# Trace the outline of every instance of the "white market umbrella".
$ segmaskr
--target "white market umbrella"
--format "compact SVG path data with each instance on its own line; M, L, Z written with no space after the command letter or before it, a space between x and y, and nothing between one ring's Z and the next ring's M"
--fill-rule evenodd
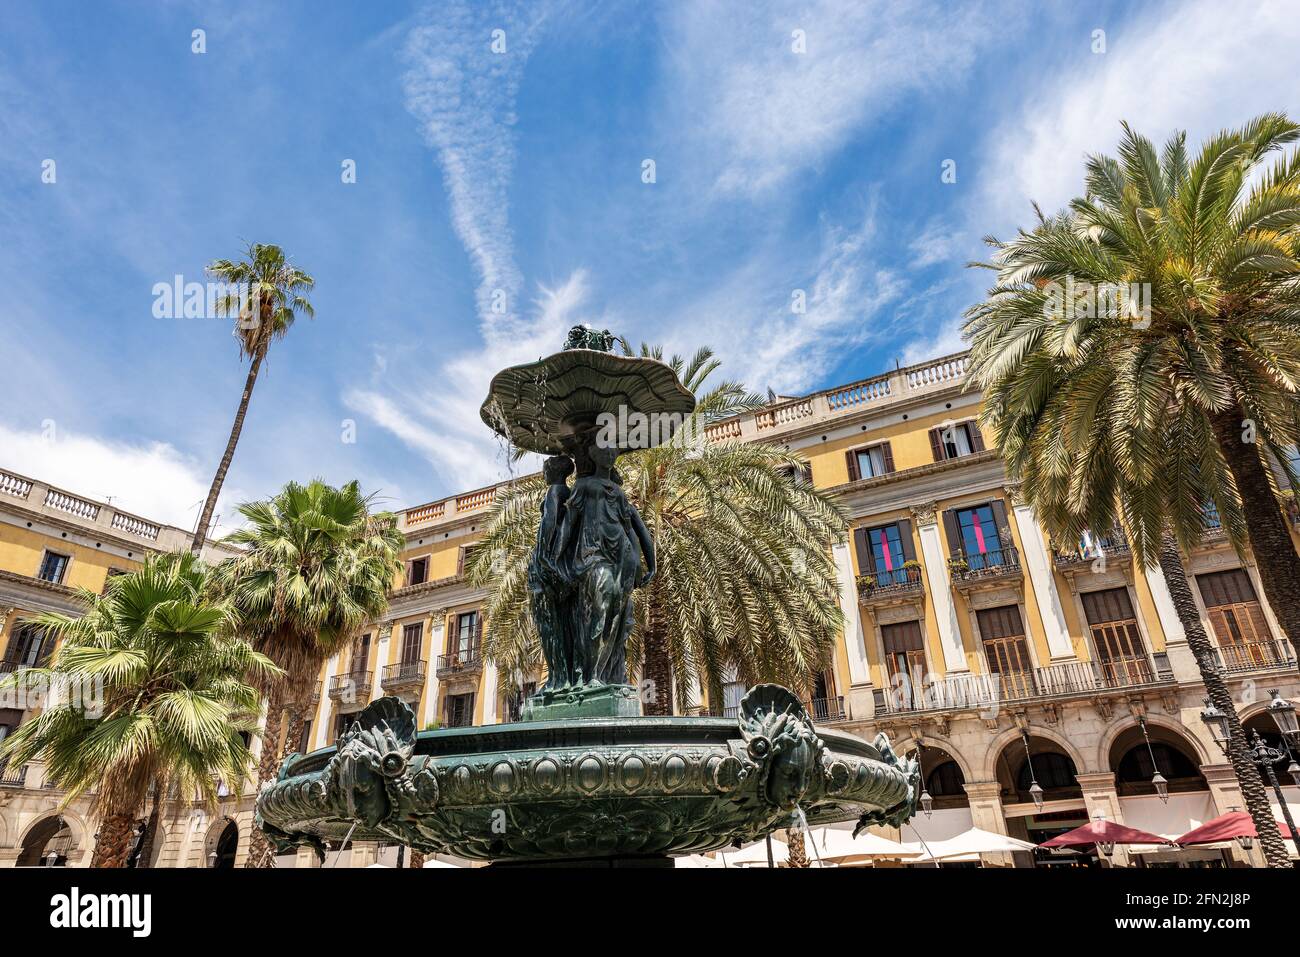
M423 865L423 869L436 868L447 868L462 869L460 865L436 859L429 859Z
M971 859L982 854L1005 853L1016 851L1034 851L1039 845L1005 835L976 828L972 828L947 840L928 842L929 853L924 856L923 860L942 860Z
M715 869L724 868L722 860L712 858L701 854L693 854L674 858L674 867L684 869Z
M906 859L920 857L923 852L867 831L854 838L850 830L826 827L809 832L809 856L815 859L820 858L823 862L840 864L879 859Z

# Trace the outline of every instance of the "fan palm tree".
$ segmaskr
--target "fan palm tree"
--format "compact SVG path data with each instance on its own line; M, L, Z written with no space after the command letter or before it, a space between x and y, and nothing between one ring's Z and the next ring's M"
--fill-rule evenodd
M404 540L391 513L371 513L372 497L364 496L355 480L336 489L316 479L306 485L290 482L272 499L243 504L238 510L248 524L227 539L244 551L216 567L216 591L236 608L241 634L282 669L283 677L262 686L268 697L264 742L258 772L258 788L275 778L283 758L297 746L314 686L323 663L347 644L363 624L384 615L389 593L401 568L400 555ZM252 839L248 867L274 867L274 853L264 836L257 831ZM280 745L285 712L290 722Z
M240 733L255 733L259 695L253 684L278 673L272 662L232 635L233 609L205 597L205 569L191 554L151 556L139 570L112 579L103 595L82 591L85 615L46 614L32 620L62 642L48 668L23 671L6 679L9 685L38 676L54 685L82 691L52 703L8 737L0 748L0 760L44 760L51 779L65 791L61 808L90 792L93 811L101 820L91 866L125 867L151 788L197 796L215 809L221 781L237 789L247 777L252 757ZM102 708L91 707L102 696Z
M1139 564L1160 567L1211 701L1231 717L1230 759L1246 801L1271 866L1288 866L1259 772L1249 759L1238 716L1199 615L1180 552L1203 536L1207 503L1218 510L1230 539L1241 548L1252 527L1229 450L1216 424L1213 397L1228 395L1261 411L1266 448L1274 452L1296 429L1277 409L1287 400L1283 384L1271 395L1242 398L1224 355L1248 342L1267 341L1274 366L1289 369L1298 344L1283 307L1259 306L1267 318L1216 319L1173 304L1175 288L1190 294L1197 285L1175 275L1179 265L1163 261L1116 270L1119 242L1107 229L1155 230L1162 213L1134 211L1127 227L1111 214L1111 227L1098 228L1103 209L1082 199L1057 217L1040 217L1035 228L1006 243L991 240L998 279L987 299L968 310L965 332L971 341L971 382L984 391L983 424L1052 536L1075 541L1085 531L1125 526ZM1061 283L1123 283L1154 274L1151 322L1123 310L1060 308ZM1187 171L1177 136L1164 155L1165 190L1178 194L1187 179L1203 183L1212 178L1204 153ZM1267 142L1281 126L1259 122L1236 136L1243 143ZM1139 166L1145 148L1126 127L1125 163ZM1096 190L1109 164L1099 159L1091 162L1090 189ZM1270 490L1267 506L1281 519L1276 498ZM1239 154L1238 162L1262 149L1257 144ZM1220 347L1201 348L1214 336L1220 337ZM1083 280L1069 270L1084 266Z
M1263 161L1300 137L1300 126L1279 114L1264 114L1237 130L1217 134L1192 158L1181 132L1169 140L1159 158L1152 144L1125 125L1117 159L1096 155L1086 161L1086 196L1072 202L1067 215L1006 243L995 243L999 284L972 313L972 329L988 370L1012 383L1019 399L1043 388L1033 363L1044 339L1057 333L1055 349L1086 367L1089 356L1118 343L1131 359L1115 388L1123 391L1130 418L1177 433L1180 442L1164 444L1170 455L1158 461L1130 441L1120 445L1145 477L1155 473L1179 491L1172 514L1183 540L1200 533L1204 501L1212 498L1234 520L1229 530L1235 544L1253 551L1265 595L1291 643L1300 642L1300 562L1278 496L1295 494L1297 477L1288 453L1300 440L1300 150L1281 156L1266 170ZM1150 315L1093 307L1097 290L1144 290ZM1136 514L1142 536L1158 544L1163 520L1158 510ZM1090 405L1081 405L1073 426L1087 429ZM1271 462L1283 468L1290 488L1278 489ZM1093 377L1094 398L1113 383ZM1071 321L1056 324L1049 312ZM1124 314L1095 317L1096 311Z
M241 358L250 359L249 370L228 440L203 507L191 548L193 554L199 554L206 540L216 504L234 455L260 368L272 342L285 336L299 313L314 317L314 309L305 294L313 288L315 279L290 263L279 246L253 243L249 245L244 261L216 260L206 268L209 275L227 284L238 286L240 291L222 295L216 302L218 314L237 317L235 335L239 343Z
M828 662L842 619L830 546L844 536L846 521L838 506L802 477L803 462L787 452L769 445L677 441L622 455L618 467L627 494L654 536L658 574L636 594L635 619L627 650L630 670L641 677L646 714L672 714L672 701L690 702L698 683L715 703L722 701L722 683L732 676L747 683L782 682L805 692ZM527 562L536 539L544 483L536 476L515 483L494 507L482 544L469 567L471 581L489 590L484 653L508 679L535 673L543 666L538 638L528 609ZM706 380L720 364L703 348L688 363L675 356L668 363L697 398L697 407L682 434L699 436L707 423L762 406L763 400L730 380L706 389ZM661 351L642 345L640 355L663 360Z

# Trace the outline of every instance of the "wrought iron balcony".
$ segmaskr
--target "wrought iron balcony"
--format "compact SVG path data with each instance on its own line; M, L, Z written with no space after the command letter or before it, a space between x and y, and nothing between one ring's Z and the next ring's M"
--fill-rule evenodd
M810 710L814 721L828 722L844 721L847 717L844 707L844 696L836 696L827 698L813 698L810 703Z
M27 772L27 766L23 765L16 768L10 768L0 762L0 787L20 788L24 786Z
M1089 661L1071 661L1019 671L981 674L954 674L927 681L920 676L896 679L892 687L875 690L875 712L877 716L899 713L934 711L996 711L1002 703L1075 696L1089 696L1172 682L1173 678L1162 656L1157 655L1155 663L1145 655Z
M858 595L860 603L870 606L889 604L896 602L916 599L924 595L924 586L922 569L919 563L886 571L860 575L857 579Z
M1091 568L1097 561L1128 561L1131 557L1131 550L1125 534L1118 527L1105 537L1094 537L1090 543L1079 542L1075 547L1060 547L1053 543L1052 548L1052 558L1054 566L1059 570L1065 572Z
M949 561L950 572L954 585L960 590L967 590L979 584L1023 579L1023 571L1017 550L1011 546L1002 546L1001 548L979 553L967 553L963 551Z
M1231 674L1279 669L1294 669L1296 665L1296 656L1289 642L1285 639L1236 642L1221 644L1214 649L1221 672Z
M442 655L437 658L436 673L439 679L462 675L476 675L482 671L483 664L480 645L476 644L466 649Z
M381 687L386 691L398 692L403 691L419 691L424 685L426 674L426 663L424 659L411 662L401 662L384 666L381 678Z
M369 671L360 671L335 675L330 678L328 692L330 699L343 709L364 707L369 701L371 693L373 673Z

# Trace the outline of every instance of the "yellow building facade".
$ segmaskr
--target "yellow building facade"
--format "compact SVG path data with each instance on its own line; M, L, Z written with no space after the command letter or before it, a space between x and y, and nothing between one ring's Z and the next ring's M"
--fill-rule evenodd
M1173 837L1243 803L1230 768L1198 719L1204 688L1161 574L1134 563L1121 530L1102 530L1080 542L1052 542L978 429L979 394L967 389L965 354L956 354L798 398L707 427L709 442L766 442L785 447L805 461L812 483L836 496L851 517L851 534L833 548L847 627L809 705L816 720L870 738L883 729L904 750L919 753L933 809L890 838L939 840L975 826L1038 842L1099 816ZM414 707L421 728L511 721L521 703L481 655L485 597L464 578L466 556L482 535L490 507L504 484L454 495L399 512L405 563L383 620L370 623L349 648L324 666L312 716L297 746L304 752L332 744L353 713L383 694L400 695ZM1201 615L1246 726L1269 736L1266 689L1300 699L1296 660L1263 596L1252 560L1238 558L1211 519L1205 541L1185 559ZM185 843L169 838L158 863L202 867L233 829L232 863L242 858L251 821L251 796L244 795L221 820L207 822ZM0 577L37 568L49 535L5 524L0 531ZM1115 862L1217 866L1252 860L1240 847L1135 856L1117 852ZM733 684L713 703L701 693L674 705L679 713L727 713L744 689ZM92 584L120 557L91 548L69 553ZM0 837L0 862L22 855L22 827L8 824ZM361 846L346 853L358 865L392 856L391 849ZM1037 854L1038 865L1076 864L1080 859ZM1157 771L1168 784L1163 796L1152 781ZM1290 787L1287 800L1300 806L1300 790Z

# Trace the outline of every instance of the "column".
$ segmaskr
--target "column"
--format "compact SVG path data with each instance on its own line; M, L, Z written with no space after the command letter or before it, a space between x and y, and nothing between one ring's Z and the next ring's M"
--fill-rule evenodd
M1118 796L1115 786L1115 776L1112 771L1075 774L1082 791L1086 812L1090 822L1099 814L1114 823L1123 823ZM1107 859L1112 866L1121 867L1128 866L1128 855L1123 846L1116 846Z
M1246 803L1241 791L1239 782L1231 765L1226 763L1200 765L1200 769L1209 787L1214 803L1216 817L1234 810L1246 810ZM1261 867L1268 866L1262 849L1257 841L1252 851L1246 852L1236 841L1230 843L1230 853L1234 860L1244 866Z
M1001 788L997 780L989 782L968 782L963 786L968 798L973 826L992 833L1009 834L1000 795ZM1015 860L1013 854L1000 852L993 854L981 855L987 863L1003 866L1014 866Z
M1167 642L1185 641L1186 635L1177 611L1173 603L1166 580L1157 566L1144 571L1163 631Z
M439 689L439 682L437 676L437 662L444 646L445 609L435 609L430 612L429 629L429 646L426 684L422 698L419 722L419 731L424 729L433 722L439 720L436 712Z
M949 673L966 672L968 668L962 644L960 629L947 570L947 564L938 527L936 502L912 508L913 519L920 535L923 563L927 585L944 656L945 671Z
M498 713L498 689L497 670L495 665L485 660L482 682L484 699L482 712L484 725L495 724L499 722Z
M844 619L844 633L851 682L854 686L871 684L871 680L858 600L856 582L848 541L842 541L831 546L840 588L840 603Z
M326 662L325 674L321 684L321 701L313 722L309 751L326 746L329 742L329 731L330 719L333 713L329 691L330 682L338 671L339 662L345 651L335 655Z
M382 683L383 666L387 663L389 642L395 626L395 621L389 621L382 624L378 633L376 645L372 650L374 661L369 701L374 701L383 696Z
M1034 510L1024 498L1019 483L1005 488L1019 530L1022 549L1022 561L1028 572L1042 620L1052 662L1075 657L1063 608L1055 583L1050 560Z

